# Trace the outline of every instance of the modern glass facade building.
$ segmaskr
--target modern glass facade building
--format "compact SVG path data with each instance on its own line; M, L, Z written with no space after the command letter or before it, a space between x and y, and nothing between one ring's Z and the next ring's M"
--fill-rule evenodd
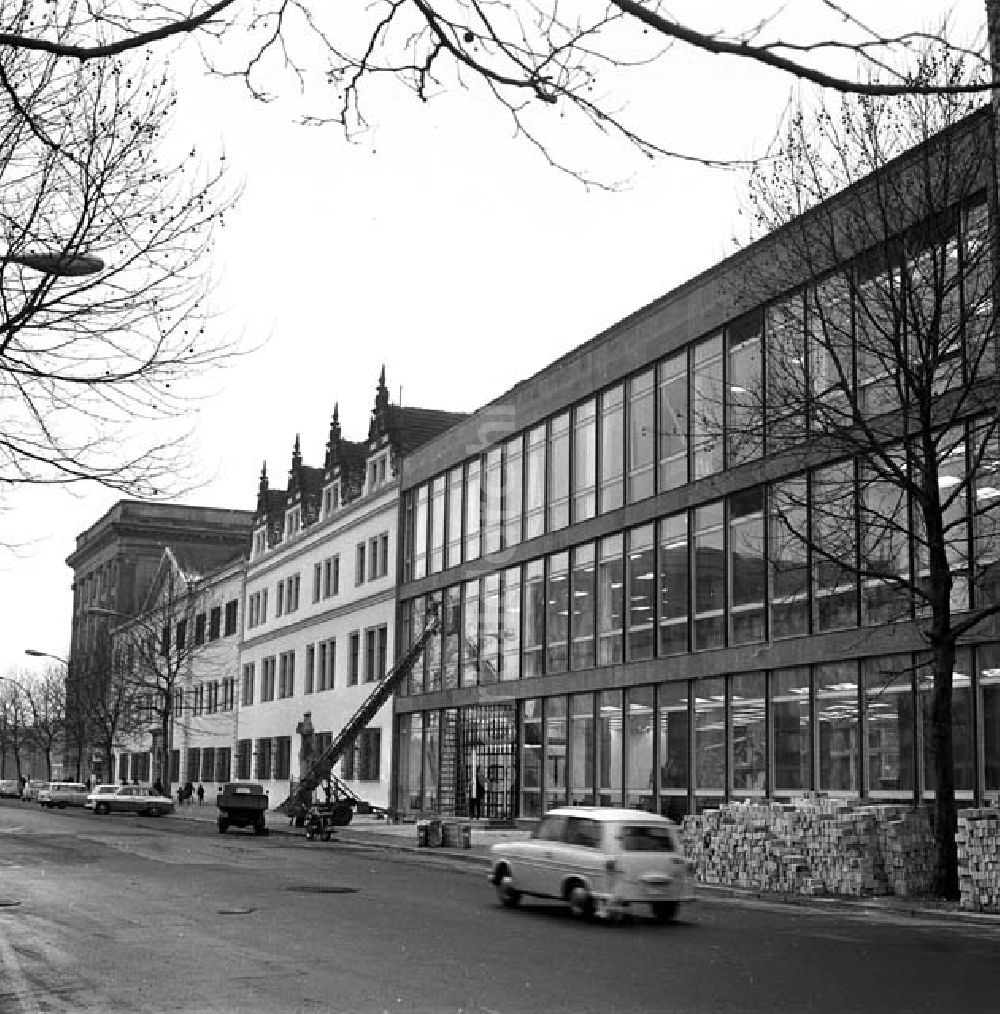
M863 352L867 318L854 286L892 279L893 265L872 268L868 250L851 255L846 293L826 277L789 277L748 303L746 275L784 241L778 234L713 268L602 333L406 458L402 474L398 649L416 639L431 608L443 615L441 631L395 701L394 800L399 810L466 814L473 771L483 765L489 786L483 816L531 818L564 801L636 806L678 817L730 798L787 798L807 790L912 802L933 796L927 651L920 601L900 596L901 582L923 573L925 552L914 505L871 478L864 455L829 451L818 415L769 394L781 373L799 369L817 408L838 396L829 344L815 340L820 320L837 320L843 336L850 394L883 418L894 411L884 369ZM942 497L959 484L969 492L949 503L947 541L953 607L959 615L995 601L999 491L994 395L949 416L948 449L937 482ZM1000 795L1000 633L989 621L976 626L956 655L953 702L956 796L972 802ZM945 227L905 259L943 252L948 295L968 307L990 304L982 266L990 230L990 172L951 202ZM964 383L994 383L993 329L987 314L967 313L940 396Z

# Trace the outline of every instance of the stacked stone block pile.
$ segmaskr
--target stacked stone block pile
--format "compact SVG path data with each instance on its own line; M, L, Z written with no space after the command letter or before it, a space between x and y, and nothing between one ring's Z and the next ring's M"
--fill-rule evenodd
M960 811L956 839L958 854L960 897L960 907L964 910L1000 913L1000 810L995 809L971 809Z

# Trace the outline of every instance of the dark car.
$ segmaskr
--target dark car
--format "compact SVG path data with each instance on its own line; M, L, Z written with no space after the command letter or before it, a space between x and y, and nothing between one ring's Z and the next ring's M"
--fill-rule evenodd
M266 834L266 821L265 814L270 802L262 784L245 782L232 782L224 784L220 789L217 798L217 805L220 811L217 819L218 833L225 833L230 826L239 827L252 827L256 834Z

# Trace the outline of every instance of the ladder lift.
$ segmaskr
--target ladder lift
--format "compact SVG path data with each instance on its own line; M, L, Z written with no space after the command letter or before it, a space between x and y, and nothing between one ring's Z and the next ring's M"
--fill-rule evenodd
M397 663L376 685L370 694L331 742L312 762L292 790L290 796L275 809L292 818L305 818L308 836L329 839L331 827L349 824L354 809L386 813L379 808L370 806L333 773L333 768L419 660L428 642L439 629L440 619L436 610L431 613L420 636L404 653ZM314 804L313 793L322 785L326 795L325 803Z

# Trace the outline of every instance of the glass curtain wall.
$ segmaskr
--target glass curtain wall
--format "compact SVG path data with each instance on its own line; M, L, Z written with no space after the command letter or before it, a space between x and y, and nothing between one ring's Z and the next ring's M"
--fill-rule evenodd
M600 691L597 695L598 705L596 747L596 755L599 806L622 806L622 690Z
M689 680L660 683L657 688L659 781L660 813L678 821L688 810L687 799L690 782L689 773L690 740L689 731Z
M865 733L867 760L867 792L873 798L912 798L915 786L916 748L916 723L913 686L914 671L909 654L869 659L862 661L865 711Z
M543 660L545 609L544 560L539 559L528 562L524 568L524 592L522 650L522 676L527 677L540 676L543 671Z
M797 794L810 789L813 783L811 700L811 680L809 667L774 670L771 675L771 707L774 785L773 791L776 796Z
M484 553L488 554L496 552L501 548L503 491L502 478L502 450L499 446L490 450L485 457L485 477L483 503L484 523L483 541Z
M463 468L459 466L450 470L448 474L448 497L447 512L446 559L445 566L449 568L459 565L462 560L463 537L462 532L463 508Z
M459 684L459 666L462 629L461 602L461 586L456 585L446 589L444 595L444 608L442 628L443 636L443 657L442 674L444 690L455 689Z
M502 606L501 631L500 676L501 680L515 680L521 676L521 588L520 567L514 567L504 570L501 596Z
M816 722L818 738L818 790L823 791L857 794L860 784L860 733L858 717L858 663L853 661L818 665L814 670L816 701Z
M659 652L661 656L685 653L689 648L688 626L689 616L689 569L687 512L661 519L658 523L658 535L659 551L658 559L659 629Z
M628 502L633 503L653 495L655 482L655 393L654 370L650 369L628 380L628 479L627 484Z
M630 688L626 691L625 753L626 757L626 806L652 812L655 788L654 767L654 724L655 714L654 687L650 686Z
M724 432L723 427L723 366L722 337L721 333L696 345L694 351L692 422L693 434L692 444L693 460L692 478L696 479L720 472L723 467Z
M569 552L562 552L549 556L548 567L546 601L546 637L547 647L545 667L546 675L567 671L569 660L569 609L570 603Z
M734 794L742 797L763 796L767 786L767 742L765 708L766 698L766 675L762 672L732 676L730 680L730 690L732 769L732 788Z
M599 544L598 581L598 665L616 664L622 661L624 597L623 587L624 577L623 535L618 534L602 539Z
M725 600L726 574L724 538L724 505L722 501L697 508L694 512L694 604L695 608L694 645L696 650L723 646L725 634Z
M650 524L628 531L627 579L628 592L627 603L627 657L631 661L653 658L654 653L654 634L656 579L654 555L654 526Z
M762 456L764 431L761 406L763 401L762 366L762 337L763 319L762 312L758 310L733 323L727 330L728 367L726 421L727 443L727 466L731 467Z
M521 782L520 803L520 815L527 818L540 817L542 810L541 794L542 784L542 704L541 698L525 699L521 706L521 729L522 735L520 765Z
M806 436L806 415L800 410L806 395L806 356L804 300L801 292L768 306L766 312L766 397L765 415L766 453L774 454L802 443Z
M481 645L479 662L481 683L493 683L498 681L500 665L500 574L495 572L483 577L482 618Z
M462 687L477 686L479 676L480 626L480 580L471 580L463 584L463 610L462 639L460 649L460 681Z
M531 429L528 434L526 455L525 488L524 539L531 539L544 533L545 522L546 432L545 423Z
M545 735L544 746L545 764L544 787L545 810L565 804L567 783L567 760L566 697L560 696L545 698Z
M688 366L686 351L673 355L659 364L658 396L659 420L659 488L660 492L684 485L688 480L689 431L688 410Z
M595 750L594 728L594 707L595 699L592 693L572 695L569 699L569 754L568 797L571 804L590 805L594 800L594 770Z
M428 573L432 574L440 572L444 567L446 476L442 475L433 480L431 487L430 510L431 541L428 565Z
M503 547L511 547L520 543L522 538L523 470L523 438L518 436L507 441L503 448L503 491L502 495L503 531Z
M858 575L854 462L843 462L812 472L810 504L812 514L814 629L819 632L857 626L858 620Z
M571 586L571 668L575 670L592 668L595 664L595 629L596 607L595 584L595 552L593 543L587 543L573 548L572 555Z
M623 387L619 385L604 392L600 397L600 458L599 513L606 513L623 505L624 457L624 416Z
M707 806L716 806L725 793L726 781L726 761L725 678L713 678L695 680L694 723L694 737L696 812L700 812Z
M810 579L808 545L807 481L804 475L774 484L770 487L769 506L769 553L771 573L770 596L770 628L772 638L776 639L801 635L809 632L810 603Z
M572 515L573 522L577 523L594 517L596 513L597 467L597 401L593 398L575 407L573 412L573 480Z
M481 515L482 509L481 468L480 461L477 459L466 464L465 487L465 559L471 561L479 558L481 546Z
M548 516L547 531L555 531L566 527L569 523L570 485L570 412L564 412L552 418L549 423L547 469L548 467L548 502L547 506Z
M422 775L423 784L422 791L422 810L426 812L434 812L438 810L439 735L439 714L436 710L424 714L423 722L424 726L423 770Z
M765 618L766 566L764 540L764 491L762 486L733 494L729 499L729 533L728 544L730 587L729 611L730 645L761 642L765 637Z

